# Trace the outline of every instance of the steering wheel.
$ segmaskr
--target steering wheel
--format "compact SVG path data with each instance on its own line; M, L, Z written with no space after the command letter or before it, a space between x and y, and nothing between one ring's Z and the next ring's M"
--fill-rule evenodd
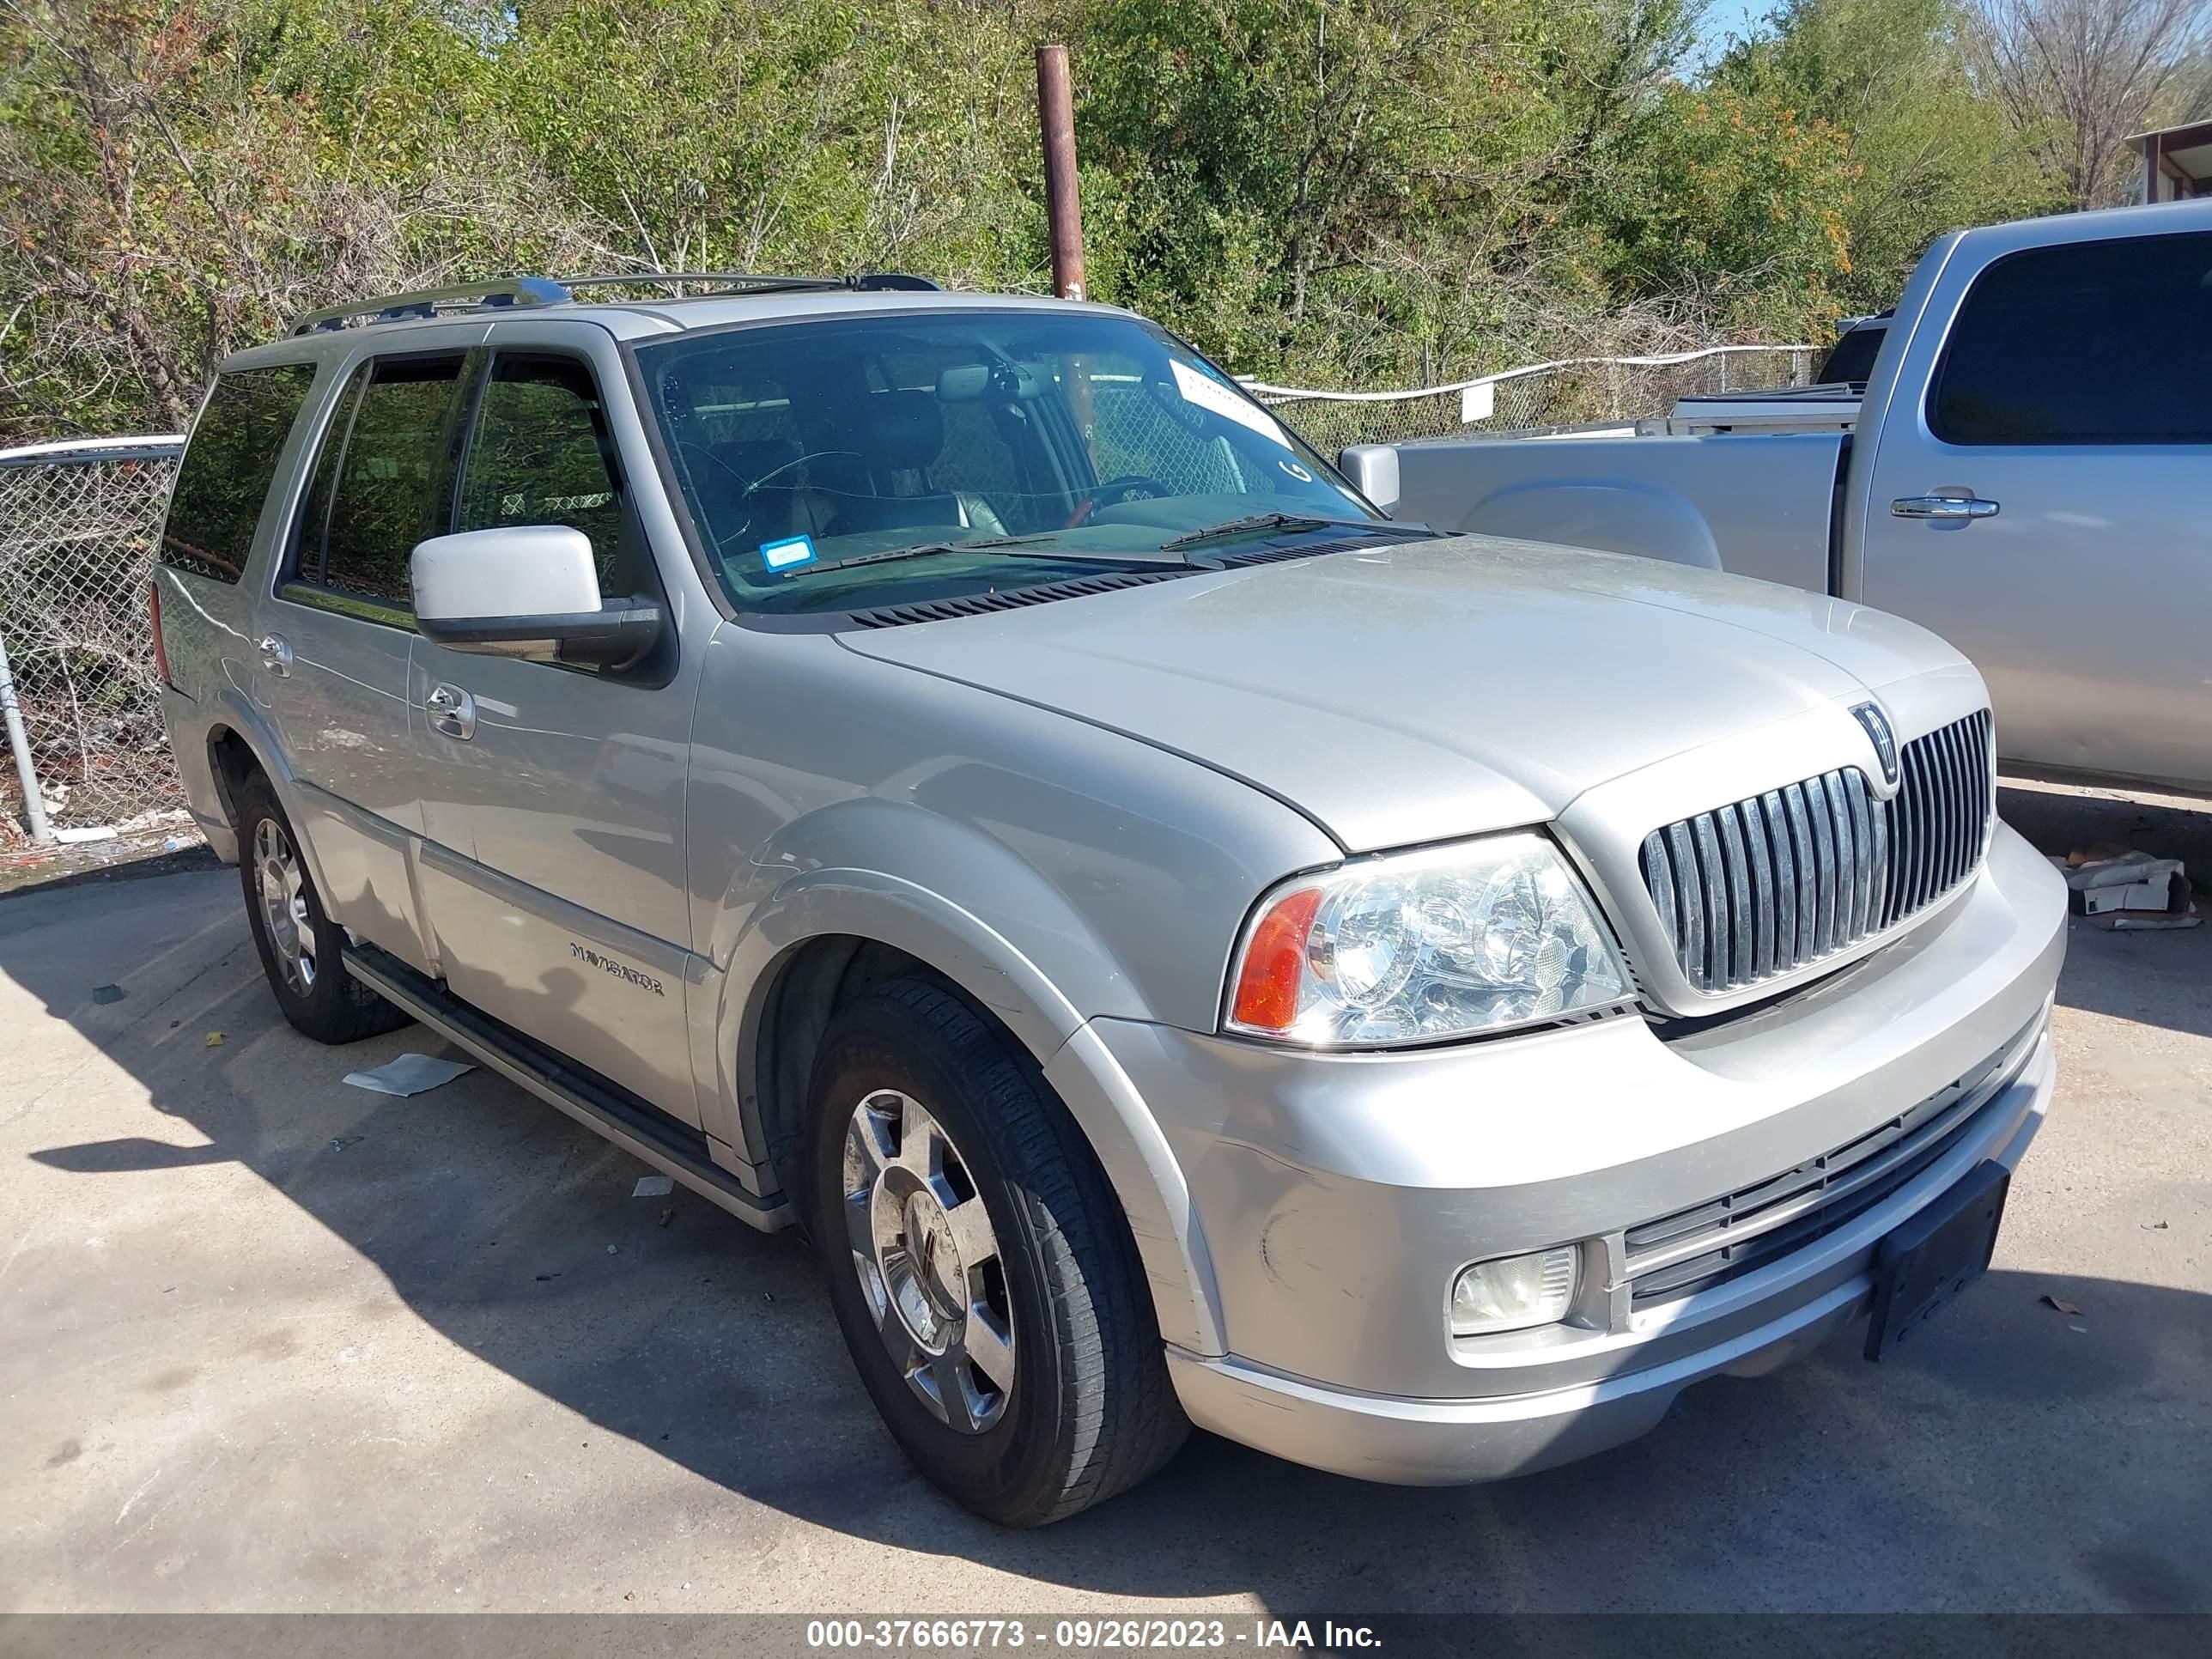
M1062 528L1073 528L1086 522L1097 508L1140 495L1157 500L1175 494L1164 483L1149 475L1121 475L1095 488L1079 502L1064 522Z

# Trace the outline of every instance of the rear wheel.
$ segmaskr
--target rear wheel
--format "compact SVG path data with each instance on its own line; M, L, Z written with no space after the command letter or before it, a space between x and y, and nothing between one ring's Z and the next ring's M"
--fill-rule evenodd
M252 931L269 983L289 1022L301 1033L324 1043L342 1044L397 1029L410 1018L349 975L342 958L340 931L327 918L291 829L265 780L256 777L238 791L240 877Z
M901 1447L926 1475L963 1504L1005 1525L1033 1526L1059 1520L1137 1483L1171 1456L1188 1430L1170 1386L1142 1271L1122 1213L1087 1144L1027 1056L957 994L930 979L889 981L837 1012L826 1034L814 1075L811 1220L835 1309L863 1382Z

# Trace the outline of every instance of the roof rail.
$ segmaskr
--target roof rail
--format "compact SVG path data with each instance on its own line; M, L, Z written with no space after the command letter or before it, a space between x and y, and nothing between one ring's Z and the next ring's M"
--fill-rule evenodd
M287 333L296 336L362 325L434 317L441 313L556 306L575 301L574 290L596 287L702 284L750 294L817 290L862 292L939 291L941 285L927 278L902 272L870 272L845 276L816 276L730 272L660 272L657 271L551 278L520 276L488 283L377 297L306 313L293 321Z

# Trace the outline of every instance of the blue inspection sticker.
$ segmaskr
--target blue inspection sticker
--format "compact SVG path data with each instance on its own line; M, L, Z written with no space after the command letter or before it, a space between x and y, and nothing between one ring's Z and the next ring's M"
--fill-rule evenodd
M773 571L781 571L813 563L817 556L810 538L804 534L763 544L757 550L767 568Z

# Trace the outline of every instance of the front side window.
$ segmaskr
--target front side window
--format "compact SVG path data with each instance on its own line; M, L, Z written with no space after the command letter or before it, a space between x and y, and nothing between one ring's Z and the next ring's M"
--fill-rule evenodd
M501 353L483 388L462 475L457 531L529 526L563 526L580 531L592 542L603 592L629 592L640 585L626 564L620 489L611 441L595 382L587 366L574 359Z
M228 373L219 378L196 424L174 486L161 543L160 562L183 571L228 583L239 582L282 451L316 373L312 363L291 363Z
M1996 260L1973 281L1955 321L1931 385L1928 409L1930 430L1942 441L1962 446L2068 444L2127 445L2212 442L2212 232L2064 244L2023 251Z
M708 331L640 349L637 360L680 487L714 571L738 608L775 611L830 611L947 598L1107 570L1136 570L1184 562L1177 540L1266 514L1294 516L1304 527L1266 526L1281 539L1311 533L1315 546L1380 522L1323 460L1218 371L1162 332L1136 319L1080 313L912 310ZM1233 530L1218 550L1235 551Z
M373 361L358 369L326 432L299 527L296 572L300 579L347 596L410 611L410 556L418 542L446 531L447 510L439 489L449 416L463 362L459 356Z

